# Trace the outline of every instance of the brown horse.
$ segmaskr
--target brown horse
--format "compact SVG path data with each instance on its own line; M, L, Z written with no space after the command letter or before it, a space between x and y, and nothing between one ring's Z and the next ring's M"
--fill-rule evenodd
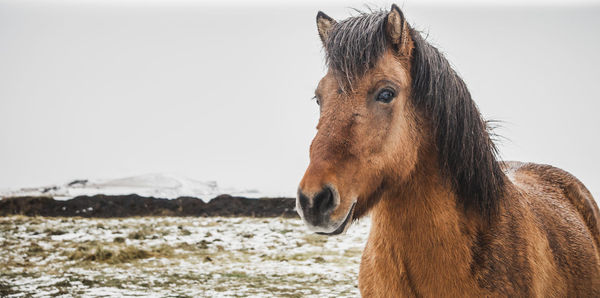
M464 297L473 296L600 297L599 211L590 193L583 184L567 172L551 166L528 163L496 161L496 149L483 120L464 83L441 53L409 26L399 8L393 4L392 10L366 13L337 22L321 12L317 16L318 32L324 45L329 69L318 85L315 98L320 107L318 130L310 149L310 164L300 184L296 208L305 222L315 232L331 235L343 233L352 222L370 213L372 224L370 234L362 256L359 278L360 291L365 297L438 296Z

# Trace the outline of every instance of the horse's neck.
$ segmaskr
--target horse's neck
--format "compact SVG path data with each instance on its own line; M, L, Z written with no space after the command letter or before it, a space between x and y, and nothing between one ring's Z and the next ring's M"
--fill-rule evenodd
M372 228L368 246L372 253L382 262L390 264L387 273L397 277L405 276L411 283L416 292L426 296L428 291L438 289L451 294L453 289L460 293L458 287L470 286L473 281L470 273L471 249L478 224L478 217L465 215L457 206L455 194L438 174L427 171L411 180L409 184L403 185L385 195L372 211Z

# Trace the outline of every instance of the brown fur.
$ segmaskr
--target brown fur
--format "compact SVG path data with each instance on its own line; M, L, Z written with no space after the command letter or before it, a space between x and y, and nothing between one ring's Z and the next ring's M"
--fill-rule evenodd
M499 163L504 173L501 194L492 214L463 206L454 181L442 167L432 121L411 100L412 79L410 74L413 44L406 33L401 37L391 35L392 45L363 76L353 81L351 91L339 92L344 84L332 70L320 81L316 92L321 108L317 134L310 148L311 162L299 187L304 193L314 194L327 185L335 186L341 200L331 216L334 220L344 219L355 200L354 220L370 212L372 225L360 266L359 287L363 297L578 297L600 297L600 254L599 211L590 193L581 182L565 171L546 165L512 162ZM387 105L373 100L373 95L384 85L396 89L396 98ZM399 24L405 24L403 15L389 17ZM406 28L397 26L386 31L395 33ZM401 43L394 47L394 40Z
M562 170L547 166L532 164L507 163L511 188L502 202L498 216L489 224L472 214L465 214L455 206L452 193L435 174L435 169L420 171L408 182L394 190L390 190L372 210L372 230L362 258L359 283L363 297L432 296L465 297L471 296L599 297L600 291L597 207L584 186L575 178ZM580 212L577 206L583 206Z

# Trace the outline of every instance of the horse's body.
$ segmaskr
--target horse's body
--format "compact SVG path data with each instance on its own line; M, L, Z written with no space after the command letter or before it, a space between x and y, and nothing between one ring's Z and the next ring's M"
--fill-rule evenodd
M391 11L363 14L338 23L320 12L317 17L319 34L325 46L330 69L315 92L321 111L317 134L311 146L311 162L300 185L297 203L299 213L310 228L321 234L340 234L349 227L349 222L370 213L372 222L371 232L362 257L358 286L364 297L437 296L461 297L474 296L600 297L600 257L599 210L586 187L569 173L550 166L525 163L496 161L495 147L488 134L487 127L461 78L453 71L444 57L407 24L400 10L394 4Z
M389 297L402 296L425 297L481 297L500 296L523 297L600 297L600 282L598 240L598 210L589 192L577 179L562 170L550 166L510 162L506 164L505 169L510 182L497 219L489 223L483 222L477 218L462 214L448 203L449 192L435 187L425 190L404 189L401 193L380 202L372 211L372 229L362 257L359 280L359 286L364 297ZM402 200L405 204L396 204L393 200Z

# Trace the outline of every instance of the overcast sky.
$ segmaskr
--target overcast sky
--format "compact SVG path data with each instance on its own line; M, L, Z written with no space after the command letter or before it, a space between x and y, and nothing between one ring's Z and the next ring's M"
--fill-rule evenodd
M325 5L318 1L282 5L283 1L262 1L255 5L238 1L198 3L193 1L5 1L0 0L0 188L47 185L82 178L110 178L149 173L171 173L201 180L215 180L224 186L258 189L267 193L293 195L308 162L308 148L315 131L319 109L311 99L316 84L325 71L320 43L315 26L316 11L322 10L338 19L351 15L347 2L333 1ZM474 1L429 1L403 1L405 14L411 24L428 33L430 41L439 46L465 80L485 117L504 121L500 134L506 138L500 145L502 158L552 164L572 172L590 188L596 197L600 196L599 111L600 87L600 6L594 1L550 1L548 6L541 1L492 1L485 5L473 6ZM388 7L391 2L368 1L371 5Z

